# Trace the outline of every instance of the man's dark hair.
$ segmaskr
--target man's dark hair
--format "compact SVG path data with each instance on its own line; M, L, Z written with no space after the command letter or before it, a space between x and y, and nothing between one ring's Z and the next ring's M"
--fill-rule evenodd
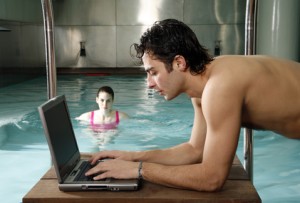
M163 62L166 66L167 71L170 72L172 71L172 63L176 55L180 55L184 57L190 70L191 74L197 75L205 71L205 65L210 63L213 59L210 55L205 47L200 44L194 32L184 23L174 19L165 19L167 20L158 21L154 23L152 27L146 30L140 39L140 44L136 43L132 45L135 48L136 54L135 56L141 61L144 53L149 53L159 60Z

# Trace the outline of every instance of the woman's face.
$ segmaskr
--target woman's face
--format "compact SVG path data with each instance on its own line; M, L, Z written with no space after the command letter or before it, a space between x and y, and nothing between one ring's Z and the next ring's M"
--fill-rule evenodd
M113 103L112 95L108 94L110 93L104 92L99 92L98 97L96 97L96 103L98 103L99 109L105 112L109 112L112 109Z

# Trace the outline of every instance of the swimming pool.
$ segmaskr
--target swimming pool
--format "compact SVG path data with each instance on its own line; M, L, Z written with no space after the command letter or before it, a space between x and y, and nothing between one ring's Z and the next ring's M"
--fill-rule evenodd
M183 95L176 99L168 102L151 90L147 89L145 82L145 76L106 76L58 75L57 94L65 94L67 99L71 116L80 150L84 152L92 152L105 149L138 150L144 150L169 147L189 139L193 118L193 109L188 97ZM5 198L6 202L21 202L22 198L38 180L50 167L50 156L36 107L47 100L46 77L41 77L26 82L6 87L0 89L1 102L0 100L0 154L2 158L2 164L7 168L1 176L0 191L0 196ZM290 140L268 131L254 132L254 184L264 202L298 202L300 198L300 141ZM84 112L96 109L95 97L98 88L103 85L109 85L115 90L115 100L114 107L129 114L132 119L121 121L117 134L105 135L93 134L86 126L79 123L74 118ZM241 158L243 142L241 138L237 153Z

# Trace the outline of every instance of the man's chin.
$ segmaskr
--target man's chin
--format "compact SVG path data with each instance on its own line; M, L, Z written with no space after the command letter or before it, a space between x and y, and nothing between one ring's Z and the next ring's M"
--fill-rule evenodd
M174 97L169 97L168 95L164 95L164 99L168 101L172 100Z
M165 100L169 101L172 100L178 96L179 96L179 94L175 94L171 95L166 94L164 95L163 95Z

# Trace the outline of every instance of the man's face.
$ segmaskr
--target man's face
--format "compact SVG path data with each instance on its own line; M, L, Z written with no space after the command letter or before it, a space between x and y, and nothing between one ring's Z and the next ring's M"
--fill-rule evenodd
M144 66L145 70L147 73L147 86L150 88L154 89L167 100L171 100L177 96L181 93L181 89L180 85L182 80L180 79L182 78L176 67L174 67L175 61L172 65L174 69L170 72L167 71L164 63L158 60L152 55L148 53L145 53L142 59L143 61Z

